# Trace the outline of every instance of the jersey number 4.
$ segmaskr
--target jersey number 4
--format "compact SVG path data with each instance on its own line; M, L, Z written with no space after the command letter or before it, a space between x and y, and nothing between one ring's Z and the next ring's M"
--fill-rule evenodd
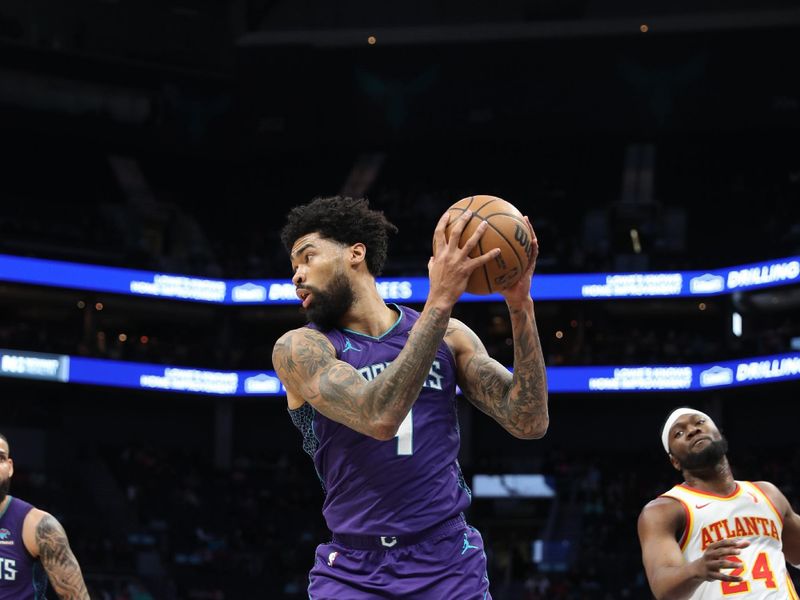
M397 438L397 455L413 455L413 407L402 422L395 437Z
M771 589L777 588L774 574L772 570L766 552L760 552L757 556L752 569L751 574L753 580L763 580L765 587ZM750 582L746 580L739 582L721 582L722 595L729 595L738 594L750 591ZM742 576L746 570L746 564L737 556L730 556L726 559L733 562L739 563L740 567L733 569L730 574L734 576Z

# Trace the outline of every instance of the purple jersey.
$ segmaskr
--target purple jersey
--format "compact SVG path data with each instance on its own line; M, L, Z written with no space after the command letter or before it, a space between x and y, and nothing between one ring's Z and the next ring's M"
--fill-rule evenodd
M454 356L443 341L437 351L430 373L417 399L393 440L381 441L359 433L320 414L308 403L290 412L293 421L304 435L304 448L312 457L326 494L322 512L331 531L342 534L398 536L427 529L457 515L470 504L471 493L464 480L457 459L460 441L455 400L456 375ZM338 358L352 365L368 380L378 376L401 351L419 314L411 308L390 305L399 312L397 322L386 332L377 338L346 329L323 332L334 346Z
M47 585L47 577L40 562L30 555L24 545L22 533L24 519L34 506L13 497L9 497L10 501L7 505L5 510L0 516L0 598L7 600L37 600L44 599Z

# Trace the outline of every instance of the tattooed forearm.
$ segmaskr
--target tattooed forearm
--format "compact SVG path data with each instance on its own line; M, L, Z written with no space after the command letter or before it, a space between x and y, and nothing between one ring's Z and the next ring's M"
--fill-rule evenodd
M401 352L377 378L367 381L350 365L336 359L335 352L329 341L318 332L309 329L297 330L285 335L277 342L273 352L273 365L288 389L292 389L323 414L358 431L382 439L389 439L395 435L397 428L408 413L429 374L437 350L444 336L450 313L436 308L430 308L423 312L409 334L409 339Z
M64 529L56 519L49 515L45 515L38 524L35 532L35 536L39 551L39 558L55 591L62 600L89 600L89 595L78 562L71 550Z
M354 369L341 363L321 373L318 389L323 400L320 410L324 413L326 408L333 410L349 425L357 429L366 424L375 436L381 439L389 439L395 435L397 429L418 396L424 382L430 371L435 354L444 336L449 316L436 308L424 312L411 331L407 342L402 351L379 376L367 383Z
M514 436L526 439L543 437L549 424L546 378L543 355L531 304L521 308L514 308L510 310L514 343L514 375L489 356L476 335L462 325L463 334L467 336L471 357L464 370L462 387L470 401L483 411L491 416Z
M532 301L520 308L511 308L510 312L514 342L514 372L511 388L507 395L506 415L512 432L519 437L530 438L542 437L546 433L549 423L549 418L547 401L548 397L544 359L533 310Z
M377 377L369 385L365 405L372 414L372 418L382 418L388 422L391 437L395 435L396 429L408 413L430 372L433 360L445 334L450 314L435 307L423 312L411 331L407 342L397 358Z

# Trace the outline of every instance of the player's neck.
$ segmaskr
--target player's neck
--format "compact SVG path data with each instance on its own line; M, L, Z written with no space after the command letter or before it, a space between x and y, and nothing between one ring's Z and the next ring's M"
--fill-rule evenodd
M683 471L686 485L695 489L720 495L729 495L735 491L736 485L727 457L723 457L718 463L705 469L687 470Z
M395 310L388 306L378 292L372 279L372 285L356 290L356 300L353 305L343 317L340 324L342 328L349 329L373 337L379 337L388 331L397 321L398 314Z

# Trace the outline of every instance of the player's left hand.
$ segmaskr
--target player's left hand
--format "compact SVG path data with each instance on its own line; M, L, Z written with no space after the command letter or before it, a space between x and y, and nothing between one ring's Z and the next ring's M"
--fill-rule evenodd
M500 291L501 294L509 305L515 305L530 300L532 278L539 250L538 241L535 233L528 217L526 215L524 219L530 231L531 239L531 258L528 267L519 280L514 284Z

